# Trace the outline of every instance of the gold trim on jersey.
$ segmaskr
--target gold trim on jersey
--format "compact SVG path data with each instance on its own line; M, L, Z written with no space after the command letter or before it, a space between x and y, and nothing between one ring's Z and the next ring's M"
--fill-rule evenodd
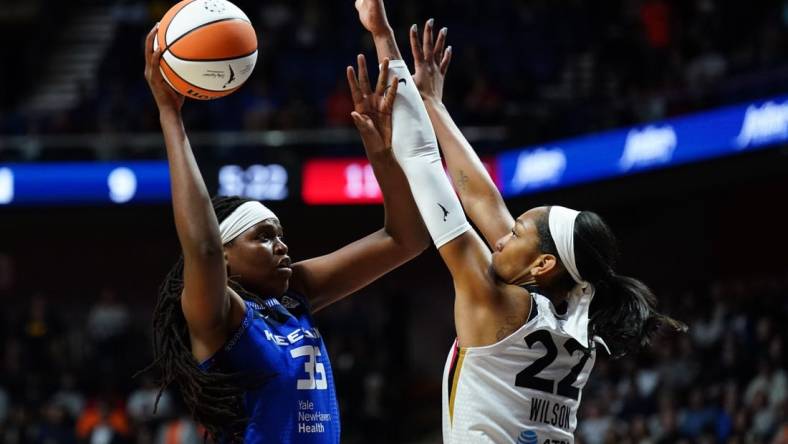
M449 401L449 409L450 421L453 421L454 402L456 397L456 393L460 377L461 370L465 356L466 350L463 348L458 347L458 352L459 354L455 365L454 372L450 394Z

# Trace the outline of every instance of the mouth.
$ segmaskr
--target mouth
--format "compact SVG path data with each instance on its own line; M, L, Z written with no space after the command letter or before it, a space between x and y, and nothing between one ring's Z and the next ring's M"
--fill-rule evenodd
M290 258L286 256L278 263L277 268L280 269L285 269L289 270L291 265L291 260Z

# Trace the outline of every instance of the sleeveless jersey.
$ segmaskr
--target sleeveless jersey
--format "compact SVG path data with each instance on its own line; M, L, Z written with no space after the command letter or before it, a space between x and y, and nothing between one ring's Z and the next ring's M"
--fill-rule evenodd
M322 337L314 324L307 301L299 295L290 292L282 298L282 303L274 297L265 301L266 309L253 302L245 301L246 313L241 326L220 351L199 366L204 370L210 369L228 373L240 372L253 375L271 376L260 388L248 391L245 396L245 414L250 418L243 437L246 444L339 444L340 430L339 413L331 367Z
M491 346L460 348L455 342L446 364L443 377L443 439L446 444L514 443L521 444L573 444L573 433L577 424L576 415L582 392L595 361L595 350L586 350L564 327L568 317L557 315L552 304L546 297L532 293L532 308L527 322L510 336Z

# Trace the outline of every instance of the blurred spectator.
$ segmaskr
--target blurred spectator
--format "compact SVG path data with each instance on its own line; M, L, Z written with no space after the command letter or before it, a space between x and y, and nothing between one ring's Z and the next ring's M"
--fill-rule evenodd
M127 328L129 323L129 315L127 307L121 302L117 298L115 291L106 287L101 292L99 299L96 304L92 307L88 316L88 331L91 337L99 346L99 348L109 348L115 345L114 341L125 334Z
M763 391L759 391L754 396L751 402L750 407L752 413L752 433L758 440L764 440L772 434L776 425L776 420L774 411L769 408L767 393Z
M60 386L52 397L51 402L64 408L66 413L74 420L80 416L85 404L85 398L82 392L78 390L75 377L72 373L67 372L60 375Z
M698 438L704 430L704 429L713 424L714 418L713 412L704 402L703 391L699 388L695 388L690 392L689 397L688 407L680 414L681 418L681 423L680 428L682 435L691 438Z
M753 405L757 396L762 395L766 397L769 405L774 408L781 405L786 399L788 392L788 380L786 377L786 372L782 369L775 369L768 359L763 358L759 362L759 370L757 375L750 383L747 387L745 394L745 402L749 405Z
M583 442L590 444L602 444L606 435L612 424L613 418L609 415L604 413L600 404L592 400L584 400L583 411L584 420L580 424L577 433L578 436L582 437Z
M37 429L36 434L35 443L46 444L69 444L76 443L76 438L74 434L74 422L69 417L64 407L52 402L44 406L42 414L42 423Z
M148 374L142 375L141 386L131 393L128 400L126 409L130 418L134 423L143 424L150 422L157 418L167 418L173 413L172 408L172 396L168 391L164 391L158 401L158 405L154 416L154 408L159 392L159 387Z
M707 300L679 290L659 301L667 307L681 306L681 317L689 323L691 334L662 336L651 349L615 361L601 353L584 393L577 429L578 443L692 444L713 443L788 444L788 429L784 343L787 331L778 327L788 323L788 305L783 300L788 282L764 285L742 280L711 285L713 296ZM15 299L22 308L7 307L8 311L21 313L20 322L11 324L0 351L0 443L170 444L202 442L203 431L178 407L179 397L169 390L162 395L156 415L151 414L158 388L149 374L132 381L125 355L134 354L144 363L150 359L147 341L140 337L100 359L74 360L59 355L27 353L26 344L32 344L40 351L54 350L62 338L52 331L73 331L100 341L129 334L136 325L149 323L149 309L133 313L110 292L105 292L88 314L88 323L59 309L42 296ZM332 358L342 411L343 442L351 444L368 442L385 443L414 442L439 435L439 372L423 376L407 367L412 356L373 344L396 344L408 351L413 345L407 334L393 341L386 325L418 322L405 310L388 310L367 302L340 306L320 316ZM435 333L434 317L427 316L414 330ZM382 438L378 432L392 417L402 424ZM107 377L102 366L124 376ZM398 301L402 295L395 290L391 300ZM758 303L739 303L758 296ZM96 393L116 393L110 397ZM401 362L393 358L403 354ZM697 325L701 332L691 332Z
M130 430L128 418L122 407L118 405L111 406L105 399L99 399L89 403L82 413L76 424L77 438L91 444L120 444L126 442Z
M784 62L788 53L788 9L783 2L742 2L654 0L616 1L601 4L576 1L560 5L541 2L460 3L461 7L437 0L404 0L389 9L396 31L435 15L439 26L449 26L449 42L455 50L445 100L463 125L507 125L515 143L533 143L682 113L716 104L753 99L783 92L788 82ZM348 126L348 91L333 86L358 51L372 49L352 9L343 10L331 2L272 0L261 3L248 0L235 1L248 14L259 33L259 60L250 82L223 103L224 112L213 115L207 109L217 105L186 106L185 119L192 131L225 130L229 116L241 124L231 129L268 130ZM167 1L123 1L111 8L109 19L114 21L94 86L66 85L80 91L80 102L68 109L32 114L21 105L36 92L37 81L3 91L3 102L16 105L7 110L0 106L3 133L120 133L158 130L152 101L139 71L143 59L128 54L139 54L140 39L170 5ZM56 22L47 16L49 7L35 11L53 23L51 33L56 36L85 12L79 7L61 10ZM39 54L57 46L33 42L19 48L22 54L35 54L19 72L35 72L40 60L52 57L52 53ZM11 37L19 31L11 27L5 33ZM399 41L407 54L407 38Z
M156 436L154 444L197 444L201 443L204 432L187 414L181 414L180 416L165 423L161 426Z

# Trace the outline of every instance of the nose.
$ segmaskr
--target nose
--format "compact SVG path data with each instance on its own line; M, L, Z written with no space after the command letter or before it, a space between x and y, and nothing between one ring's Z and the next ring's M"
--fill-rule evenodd
M283 255L287 254L289 250L287 246L282 240L281 238L277 237L277 238L276 242L274 246L274 250L275 254L282 255Z
M495 245L495 250L499 252L503 249L504 245L507 243L511 236L511 232L498 240Z

